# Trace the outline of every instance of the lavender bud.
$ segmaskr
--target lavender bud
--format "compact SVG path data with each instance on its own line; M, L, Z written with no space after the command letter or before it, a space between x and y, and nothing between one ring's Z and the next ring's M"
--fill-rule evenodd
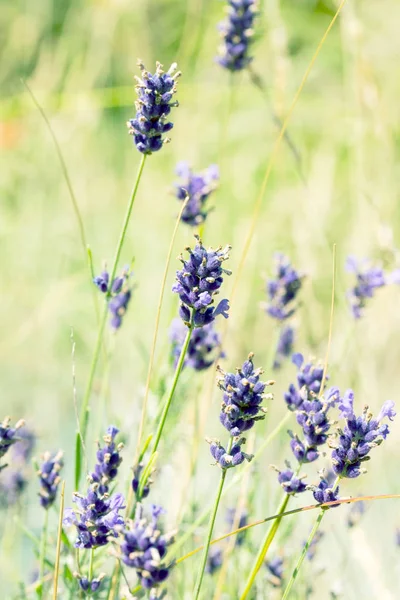
M296 299L297 295L301 288L303 276L298 273L291 264L288 258L281 254L275 254L276 266L275 277L267 282L267 292L269 301L266 305L266 311L270 316L279 321L284 321L293 315L297 308Z
M188 195L188 202L182 214L181 220L191 226L198 226L206 220L209 211L205 209L205 205L208 198L216 188L219 177L218 169L216 165L212 165L202 173L195 175L186 162L182 162L177 165L176 173L183 179L182 183L176 184L176 196L180 201L184 201Z
M221 66L231 71L239 71L245 69L251 63L252 59L249 55L249 50L253 35L253 26L255 17L258 13L258 4L256 0L228 0L229 10L228 15L226 20L219 24L223 42L219 50L219 56L215 59Z
M43 455L43 461L40 466L38 473L40 481L41 487L39 494L40 498L40 502L43 508L48 509L54 502L56 498L59 484L61 480L59 474L63 466L63 454L61 451L53 456L48 452Z

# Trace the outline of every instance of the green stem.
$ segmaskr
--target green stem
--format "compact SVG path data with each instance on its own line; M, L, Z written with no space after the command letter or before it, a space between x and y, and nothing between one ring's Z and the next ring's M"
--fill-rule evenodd
M286 494L277 512L279 516L276 520L275 519L266 535L264 542L259 552L255 563L247 581L246 586L239 600L245 600L254 582L256 576L264 561L265 556L276 534L282 519L282 515L285 511L291 495Z
M93 547L90 552L90 556L89 569L88 574L89 584L91 584L93 577L93 571L94 557L94 553L95 549Z
M297 577L305 557L312 542L319 528L323 518L328 508L322 508L311 531L306 543L302 551L283 594L282 600L286 600L289 595L293 585ZM337 477L332 487L332 490L336 488L341 477Z
M241 479L248 470L254 467L254 465L258 460L268 445L278 436L280 432L293 415L288 411L281 421L269 435L255 454L253 460L242 468L237 475L233 477L228 485L223 489L222 497L224 497ZM192 535L195 530L205 521L210 514L213 507L209 505L188 528L187 530L174 545L172 551L171 556L176 556L177 552L181 549Z
M157 450L165 424L168 413L183 366L185 358L189 345L194 326L193 322L194 318L194 314L192 316L188 330L178 361L170 391L162 412L156 434L152 452L153 456Z
M212 536L214 526L218 509L227 472L227 469L223 469L213 509L211 515L208 532L205 545L204 546L201 564L196 583L194 599L198 600L206 566L208 554ZM233 438L230 437L227 449L227 454L229 454L233 443Z
M47 539L48 521L48 510L45 509L45 513L42 533L41 540L40 554L39 575L39 587L37 591L38 596L39 600L43 599L44 579L45 562L46 552Z
M81 408L80 423L80 442L77 446L77 454L82 452L86 439L90 411L89 403L95 374L101 348L104 331L107 319L109 294L108 292L101 320L97 339L90 370L86 389ZM112 269L110 275L110 283L112 283L115 277L122 248L129 223L132 210L136 196L146 159L146 155L142 155L142 157L126 212L114 257ZM82 461L77 457L76 461L75 476L75 481L76 489L78 489L82 468Z
M296 579L305 557L311 544L324 516L326 509L322 509L320 512L312 529L306 543L298 560L288 583L282 596L282 600L286 600Z

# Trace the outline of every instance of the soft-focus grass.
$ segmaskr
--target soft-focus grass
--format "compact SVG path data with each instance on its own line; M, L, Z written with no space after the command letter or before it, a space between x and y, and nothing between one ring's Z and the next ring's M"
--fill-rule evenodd
M110 263L139 158L124 125L133 112L133 77L139 56L150 70L158 59L166 66L176 59L184 73L179 84L180 108L173 112L172 144L147 161L123 255L124 263L135 257L136 289L123 328L114 341L108 383L102 383L104 364L98 370L95 389L106 388L106 417L97 395L93 397L92 439L88 447L93 458L95 440L110 420L120 426L127 442L124 474L128 477L134 449L162 272L178 206L170 192L177 160L188 159L198 169L220 159L223 136L222 179L206 229L205 244L232 243L231 270L237 267L256 196L277 131L271 119L272 109L283 118L313 52L335 9L332 2L266 0L260 22L254 67L268 85L270 106L244 75L237 76L227 134L222 135L230 93L229 78L213 61L218 40L215 24L223 15L223 2L198 0L56 2L39 0L33 3L17 2L5 5L1 52L1 176L0 260L2 267L0 370L2 388L0 413L24 418L39 434L37 450L64 448L67 467L66 505L71 504L74 421L70 327L74 329L78 400L82 398L96 332L91 290L71 204L49 133L19 79L26 78L47 113L64 153L98 271L104 259ZM324 357L328 330L333 242L338 245L337 298L331 358L331 381L342 388L354 387L359 409L367 402L375 410L389 397L397 401L400 327L399 288L382 290L371 303L363 320L354 326L342 294L350 281L342 266L348 253L381 259L392 267L399 244L399 146L400 38L397 30L400 8L396 0L349 1L317 61L288 130L301 154L309 188L303 187L290 152L283 144L274 168L230 320L226 348L230 369L240 363L251 349L256 353L256 363L266 365L274 328L262 311L264 275L271 270L273 252L282 249L307 276L297 319L299 351ZM342 585L344 598L396 598L399 591L394 530L397 523L397 504L371 505L359 529L349 533L344 526L344 510L332 511L323 526L327 533L318 554L318 566L327 568L315 581L315 597L328 598L332 584ZM169 522L174 526L187 485L192 441L194 436L193 405L201 388L200 404L208 403L211 373L193 377L185 372L174 406L152 496L167 506ZM250 519L273 513L279 496L275 475L267 467L290 456L284 432L255 467L248 492ZM374 455L367 476L343 485L342 494L397 492L398 425L394 424L392 436ZM156 417L161 380L172 376L167 360L169 323L176 310L176 298L166 291L149 410L150 419ZM15 531L10 520L1 546L6 585L28 578L33 567L31 546L25 539L18 561L11 552ZM194 510L201 509L214 490L219 471L211 467L207 444L200 441ZM284 413L282 392L295 375L290 364L276 375L275 397L265 424L259 425L256 446ZM296 555L315 515L286 521L295 528L284 544L285 553ZM252 554L247 550L233 565L226 597L233 598L251 563ZM193 559L177 570L173 580L178 590L191 590L197 562ZM26 505L30 526L38 533L40 515L32 482ZM206 426L206 434L221 436L217 418L219 398L216 392ZM191 241L191 233L181 227L176 245L176 254ZM305 599L304 582L317 566L305 566L297 597ZM260 528L249 536L255 549L263 533ZM238 494L231 494L226 506L234 506ZM169 291L177 263L173 263L168 282ZM217 529L224 530L222 509ZM256 598L267 597L262 585ZM186 518L189 523L192 509L186 505Z

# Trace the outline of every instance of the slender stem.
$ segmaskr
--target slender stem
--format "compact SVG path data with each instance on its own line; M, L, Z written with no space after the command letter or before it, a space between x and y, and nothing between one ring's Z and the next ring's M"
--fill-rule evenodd
M162 434L168 413L175 391L184 363L185 358L189 345L194 326L193 321L194 317L193 314L191 320L181 352L179 357L170 391L162 412L157 430L156 432L154 444L152 450L152 454L156 453Z
M48 521L48 511L49 510L45 509L44 521L41 539L40 557L39 572L39 581L38 596L39 600L43 599L44 579L44 575L46 552L47 539Z
M310 546L318 530L325 513L327 509L322 509L319 514L312 529L305 545L293 571L290 579L288 583L282 596L282 600L286 600L288 598L289 594L297 576Z
M64 509L65 487L65 480L62 483L60 498L60 504L59 515L58 530L56 552L55 567L54 572L53 595L53 600L57 599L58 582L59 572L60 557L61 547L62 534L63 518Z
M210 520L208 532L205 544L204 546L201 564L198 574L194 594L194 599L198 600L206 566L208 554L212 536L214 526L218 509L227 472L227 469L223 469L221 475L220 483L218 489L213 509ZM230 437L227 449L227 454L229 454L233 443L233 438Z
M286 494L278 510L278 518L274 520L266 536L263 544L259 552L252 570L247 581L246 586L239 600L245 600L254 582L256 576L264 561L265 556L276 534L290 498L290 495Z
M156 347L163 300L169 266L173 250L174 243L183 212L186 207L189 200L189 196L183 203L177 218L173 232L168 253L160 291L159 300L157 310L156 320L154 332L146 381L144 397L137 441L135 461L136 462L140 453L141 443L145 424L148 398L149 394L151 377L154 361ZM127 511L129 514L129 505Z
M253 460L242 468L231 480L227 486L223 489L222 497L224 497L240 480L248 470L254 467L254 465L260 457L268 445L277 437L292 415L289 410L284 417L266 439L255 454ZM194 532L207 518L210 514L213 508L211 505L201 513L198 518L194 521L183 535L179 539L173 547L173 555L176 555L179 549L183 547L184 545Z
M318 530L324 516L328 508L322 508L317 518L298 560L283 594L282 600L286 600L296 579L309 548ZM338 476L332 486L332 490L336 488L340 480L340 476Z
M90 556L89 567L88 575L89 583L91 584L93 577L93 573L94 555L95 550L93 547L90 552Z
M90 370L86 389L82 404L80 417L81 441L85 444L89 419L89 404L94 378L99 357L108 313L108 305L106 301L103 312L101 319L99 330ZM142 155L136 178L128 205L117 245L110 275L111 284L115 277L122 248L125 238L132 210L136 196L146 159L146 155ZM76 469L75 478L76 489L78 489L81 472L81 461L77 461L80 468ZM82 443L77 446L77 451L81 453L82 447ZM106 300L110 297L108 293Z

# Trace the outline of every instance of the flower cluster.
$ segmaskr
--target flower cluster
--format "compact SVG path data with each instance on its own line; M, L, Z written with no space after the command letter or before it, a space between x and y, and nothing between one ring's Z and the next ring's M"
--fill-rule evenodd
M274 278L267 282L267 292L269 301L266 305L266 310L269 315L280 322L284 321L293 315L297 307L295 300L302 285L302 276L294 268L287 257L282 254L276 254L276 266Z
M291 469L290 463L286 462L286 469L281 471L277 469L278 475L278 481L284 490L288 494L292 494L301 493L305 491L307 487L303 480L305 476L299 476Z
M69 526L75 525L77 532L77 537L74 547L90 549L106 545L111 537L118 537L119 531L125 523L119 512L125 508L123 495L118 493L109 496L109 485L116 477L118 468L121 462L120 452L122 445L116 446L114 440L118 432L117 428L109 426L104 437L105 447L97 449L97 463L93 472L88 477L89 485L86 497L75 491L73 500L76 505L76 510L66 509L64 516L64 525Z
M110 482L115 479L118 473L118 468L123 460L120 454L123 447L123 444L116 445L114 440L119 431L115 426L109 426L107 430L106 434L103 438L105 445L103 448L99 446L97 452L97 462L93 471L89 477L90 482L98 484L98 490L100 494L104 494L108 492Z
M207 439L208 443L210 443L210 451L217 464L223 469L235 467L244 462L244 460L251 461L253 456L246 453L241 450L241 446L246 442L246 438L241 438L234 443L229 451L223 447L218 440L211 440Z
M386 401L375 419L369 411L366 406L361 416L356 416L353 409L354 399L354 393L349 389L344 396L340 405L341 415L346 421L344 428L339 430L332 454L332 463L334 472L341 477L352 478L358 477L362 472L361 463L369 459L369 454L371 449L381 444L389 433L389 428L387 424L383 424L383 420L387 418L392 421L395 416L394 403L391 401Z
M100 589L101 585L102 585L105 574L101 573L98 577L94 578L90 581L86 576L82 576L78 573L74 573L75 577L77 578L78 582L80 588L84 593L89 595L97 593Z
M280 332L278 342L274 359L273 368L278 369L280 368L284 359L292 355L294 343L295 336L295 332L292 326L289 325L282 328Z
M26 488L28 483L28 476L29 464L35 443L36 439L34 433L22 426L18 433L18 443L14 444L10 451L11 466L2 475L0 482L0 505L6 507L14 505L19 499Z
M108 494L102 495L94 487L90 487L85 497L75 491L73 500L77 506L77 513L72 509L66 509L64 515L64 525L68 527L74 525L77 530L77 538L75 543L75 547L89 549L106 545L111 537L118 537L119 530L124 524L124 518L118 513L125 508L123 494L114 494L110 498Z
M392 283L400 284L400 270L397 269L390 273L385 273L382 267L372 265L370 261L366 259L362 260L358 260L351 256L347 258L346 265L347 270L355 275L356 281L354 287L347 291L347 296L354 318L358 319L362 317L365 308L368 300L373 297L376 289Z
M133 135L136 148L143 154L147 155L160 150L169 139L162 136L173 128L173 123L166 120L172 108L178 106L178 101L171 101L177 89L176 80L181 75L175 62L167 72L163 72L161 63L156 62L156 71L154 75L147 71L142 63L137 61L141 72L141 77L136 77L137 84L136 88L138 99L135 103L136 111L136 117L127 122L129 133Z
M171 565L164 562L168 547L173 541L174 537L174 533L162 534L159 528L158 520L163 511L161 507L151 505L152 516L150 522L143 514L143 506L139 503L136 509L135 520L130 522L130 526L123 531L123 540L121 546L122 560L124 564L135 569L141 585L147 590L155 588L167 579L170 573Z
M221 339L212 322L204 327L195 329L192 333L184 361L184 365L198 371L204 370L210 367L217 359L225 356L221 349ZM176 365L179 359L187 332L187 328L180 319L174 319L171 328L170 334L174 359Z
M339 389L333 387L326 391L325 397L315 397L310 400L305 399L296 413L296 418L298 423L302 428L304 435L304 441L301 441L297 435L291 434L292 439L290 444L293 454L299 463L309 463L318 459L319 455L319 447L325 445L328 439L328 433L332 423L328 418L328 411L340 401Z
M318 364L316 365L311 362L305 364L303 354L297 353L292 356L292 362L298 367L297 380L297 386L294 384L290 384L288 391L283 395L288 408L293 411L301 410L304 400L311 400L322 391L321 388L324 370L322 365ZM330 378L325 377L325 381Z
M140 463L135 466L133 473L133 477L131 485L134 492L137 497L140 483L140 479L144 464ZM141 500L145 498L149 495L150 491L150 485L154 482L149 478L147 478L146 483L143 488L141 495L141 497L137 499Z
M52 456L48 451L43 456L43 460L39 467L38 474L41 487L39 494L40 498L40 502L43 508L47 509L52 506L56 498L58 489L61 479L59 474L63 466L63 453L60 451Z
M264 382L260 381L260 376L264 370L254 368L252 352L243 364L241 368L237 369L236 373L225 373L221 368L217 368L222 375L218 378L218 386L224 393L221 407L220 420L222 424L229 432L232 437L236 437L253 427L254 423L258 420L264 419L266 410L261 404L265 398L271 398L271 395L265 395L265 388L273 383L273 381Z
M245 69L252 62L252 57L249 56L249 48L253 35L253 25L255 17L257 14L257 0L228 0L229 10L227 19L219 25L223 40L220 50L220 54L216 59L219 64L230 71L237 71Z
M0 458L2 458L8 451L10 447L18 441L19 441L19 437L17 436L17 432L24 424L23 419L17 422L14 428L9 426L11 421L9 417L6 417L0 425ZM4 468L7 465L0 465L0 470Z
M110 278L108 271L104 270L100 275L95 277L93 281L94 283L102 293L107 294L108 302L108 308L111 315L110 325L115 331L121 327L123 317L127 310L130 300L131 300L132 290L129 284L130 273L128 269L124 269L121 275L115 278L110 286L109 278Z
M326 479L322 477L320 481L318 486L311 487L313 490L313 494L314 498L318 503L323 504L328 502L332 502L338 499L339 495L339 486L331 485ZM331 505L331 508L338 507L339 505Z
M215 250L204 248L199 238L195 236L198 242L193 250L188 247L189 259L185 260L181 255L180 259L184 267L176 273L176 282L171 290L178 294L181 300L180 315L183 321L188 324L192 322L195 327L202 327L212 322L218 314L222 314L226 319L228 315L229 303L225 298L214 308L214 296L218 293L223 281L223 274L229 275L232 273L222 267L222 263L228 259L230 247L224 248L220 247Z
M183 201L188 197L188 201L184 209L181 217L182 221L192 226L198 226L206 220L209 210L205 210L205 204L210 195L216 189L219 178L218 166L212 165L202 173L194 174L187 162L182 161L177 165L176 172L184 180L176 186L176 196L178 200Z

